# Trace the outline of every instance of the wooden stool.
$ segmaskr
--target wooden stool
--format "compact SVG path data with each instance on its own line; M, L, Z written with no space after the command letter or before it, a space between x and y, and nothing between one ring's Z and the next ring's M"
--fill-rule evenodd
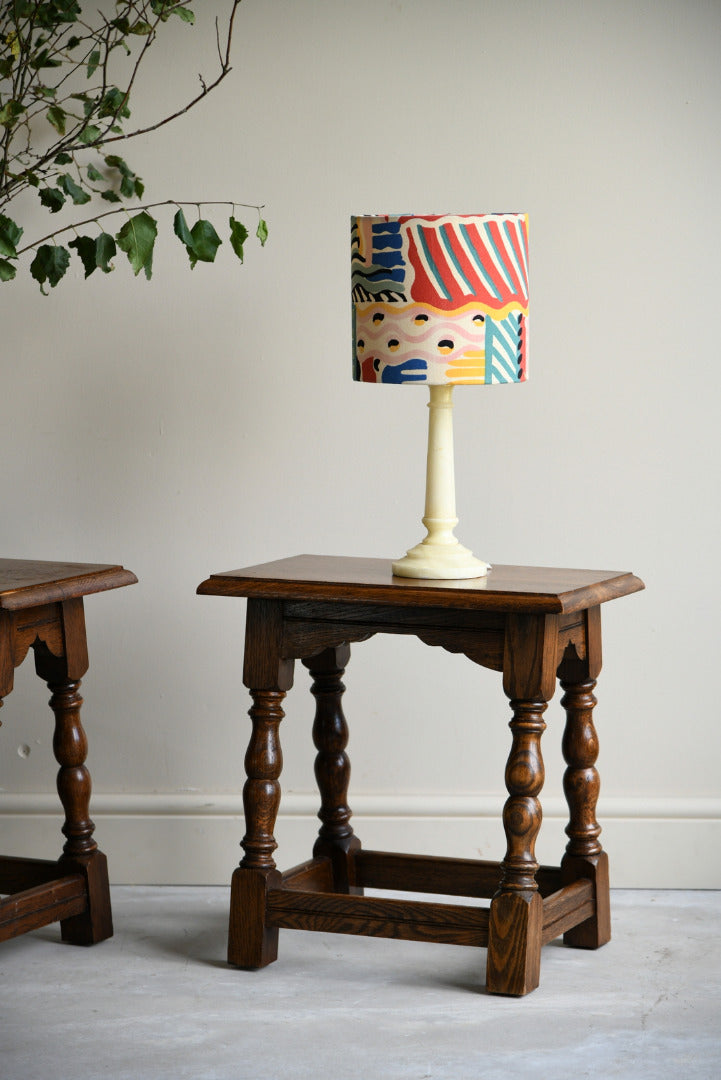
M135 583L135 575L119 566L0 559L0 706L13 687L14 669L21 664L31 647L34 651L36 671L53 693L49 703L55 715L54 754L60 766L57 778L58 791L65 814L63 855L56 861L0 857L0 925L0 942L59 920L63 940L77 944L93 944L113 935L106 859L93 839L94 825L89 816L91 780L84 763L87 753L87 739L80 720L80 680L88 668L83 599L85 595Z
M598 745L592 718L595 681L601 667L600 603L643 589L643 582L629 573L495 566L487 578L464 581L429 581L394 577L386 560L302 556L212 576L197 589L202 594L248 597L243 681L252 695L252 733L246 759L244 857L232 880L228 960L241 968L261 968L276 959L279 927L432 941L488 947L486 987L497 994L523 995L538 986L541 946L562 934L567 945L593 949L610 940L608 867L595 814L600 781L595 767ZM348 734L341 706L342 676L350 654L349 645L378 633L411 634L501 673L512 711L512 744L504 778L509 794L502 817L508 847L502 863L364 851L352 831L347 796L350 767L345 750ZM317 706L313 731L322 823L312 859L283 874L276 869L274 828L280 801L281 750L278 735L283 699L293 683L294 660L299 658L311 673ZM567 720L563 742L569 842L560 867L538 867L534 851L541 820L540 794L544 777L540 743L546 707L559 676ZM492 899L489 908L363 896L365 887Z

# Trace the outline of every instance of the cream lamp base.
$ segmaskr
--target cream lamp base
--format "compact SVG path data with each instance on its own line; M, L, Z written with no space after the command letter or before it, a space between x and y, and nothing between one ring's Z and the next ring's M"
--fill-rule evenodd
M474 557L471 551L456 541L451 545L435 544L424 539L421 543L410 549L403 558L392 563L393 574L397 576L424 579L467 579L485 577L491 568L489 564Z
M466 579L484 577L490 568L489 564L474 557L470 550L462 546L454 535L454 530L458 523L455 510L455 492L452 413L452 384L430 385L425 513L422 521L427 531L426 537L402 558L392 563L392 574L403 577L430 579Z

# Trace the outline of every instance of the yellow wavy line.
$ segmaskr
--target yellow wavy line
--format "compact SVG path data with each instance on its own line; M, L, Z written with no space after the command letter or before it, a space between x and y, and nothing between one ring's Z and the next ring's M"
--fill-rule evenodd
M406 313L413 310L429 312L438 317L452 318L472 311L476 312L480 310L497 320L505 318L512 311L518 311L527 316L528 312L528 304L522 306L516 301L512 301L501 308L494 308L479 301L470 302L462 307L448 310L439 308L429 304L417 302L392 304L385 302L361 301L354 304L357 310L363 313L371 308L392 314Z

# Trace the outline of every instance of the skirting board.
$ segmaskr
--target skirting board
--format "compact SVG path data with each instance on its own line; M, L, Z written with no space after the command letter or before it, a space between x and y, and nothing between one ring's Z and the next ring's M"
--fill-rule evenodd
M114 884L228 884L232 870L242 855L239 845L244 829L241 795L193 794L110 794L94 793L91 809L99 845L107 855ZM721 799L608 798L601 801L598 816L603 828L602 842L609 855L613 888L721 889ZM366 848L471 858L501 859L506 849L500 815L504 797L448 794L416 795L355 793L352 800L354 829ZM51 794L0 794L1 854L56 858L63 840L58 830L62 822L57 798ZM284 870L309 857L318 826L316 794L284 792L276 830L278 866ZM557 865L565 847L566 806L561 799L543 801L544 820L535 851L540 862Z

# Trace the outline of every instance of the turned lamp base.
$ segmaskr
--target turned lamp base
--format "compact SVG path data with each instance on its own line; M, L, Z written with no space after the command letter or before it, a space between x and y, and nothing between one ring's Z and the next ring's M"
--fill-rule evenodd
M470 550L462 546L453 534L458 521L455 510L455 490L452 412L452 384L430 385L425 513L422 521L427 530L427 536L402 558L392 563L393 575L421 579L467 579L484 577L491 568L489 564L473 556Z
M424 579L467 579L485 577L491 568L489 564L473 556L472 552L459 543L445 544L434 543L424 540L413 548L402 558L392 563L393 574L397 576Z

